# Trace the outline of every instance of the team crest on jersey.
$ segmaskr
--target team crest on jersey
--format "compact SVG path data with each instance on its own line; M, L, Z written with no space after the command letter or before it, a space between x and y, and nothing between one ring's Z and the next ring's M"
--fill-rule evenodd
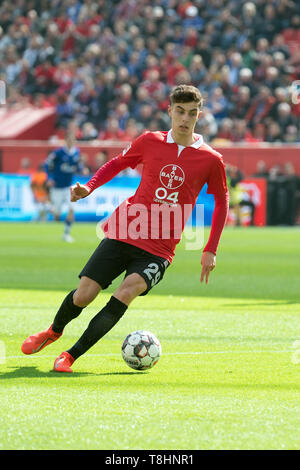
M169 164L165 166L164 166L160 172L160 180L163 186L168 189L176 189L180 187L184 182L185 178L185 175L182 169L182 168L177 165L173 164Z

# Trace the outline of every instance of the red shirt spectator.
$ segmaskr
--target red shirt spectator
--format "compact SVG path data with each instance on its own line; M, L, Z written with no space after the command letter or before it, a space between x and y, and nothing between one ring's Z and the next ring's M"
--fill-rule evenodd
M276 100L271 94L270 90L266 87L262 86L257 97L253 101L253 102L248 111L245 117L247 122L252 122L255 124L262 121L266 117L273 106Z

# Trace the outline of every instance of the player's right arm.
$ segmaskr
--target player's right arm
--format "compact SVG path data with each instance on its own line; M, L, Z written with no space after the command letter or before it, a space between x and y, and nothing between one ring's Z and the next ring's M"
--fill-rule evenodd
M202 267L200 279L201 283L205 280L207 284L210 273L216 266L216 254L221 235L225 225L228 213L229 205L229 196L226 178L225 167L222 158L215 159L208 182L207 194L214 194L215 206L213 213L210 236L208 241L203 251L201 262Z
M143 151L142 151L144 140L146 134L144 134L139 137L126 149L120 154L100 167L93 177L84 185L77 183L70 188L71 196L71 201L74 202L89 195L93 191L97 188L103 185L112 179L123 170L129 167L133 169L140 163L142 163L143 157Z

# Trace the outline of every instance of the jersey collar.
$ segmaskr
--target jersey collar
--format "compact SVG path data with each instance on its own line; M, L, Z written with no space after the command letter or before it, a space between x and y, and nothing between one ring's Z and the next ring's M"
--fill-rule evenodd
M190 147L197 149L203 144L203 139L202 135L196 133L192 134L197 138L196 142L189 146ZM175 143L175 142L172 135L172 129L171 129L168 131L167 138L166 142L169 143Z
M73 146L71 149L68 149L67 146L64 146L64 148L65 152L69 154L70 155L74 155L76 152L76 147Z

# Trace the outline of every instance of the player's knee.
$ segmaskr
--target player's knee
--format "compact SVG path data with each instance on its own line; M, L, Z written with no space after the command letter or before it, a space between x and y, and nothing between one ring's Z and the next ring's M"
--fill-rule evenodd
M127 277L123 282L116 292L115 295L118 299L127 305L136 297L142 293L147 289L147 285L144 279L140 276L134 274Z
M73 303L77 306L84 308L93 301L101 290L101 286L95 281L85 276L82 276L79 284L76 290L73 295Z
M84 291L80 289L78 289L74 292L73 297L73 302L76 306L84 308L85 307L91 303L93 301L97 294L93 293L95 292L88 291Z

